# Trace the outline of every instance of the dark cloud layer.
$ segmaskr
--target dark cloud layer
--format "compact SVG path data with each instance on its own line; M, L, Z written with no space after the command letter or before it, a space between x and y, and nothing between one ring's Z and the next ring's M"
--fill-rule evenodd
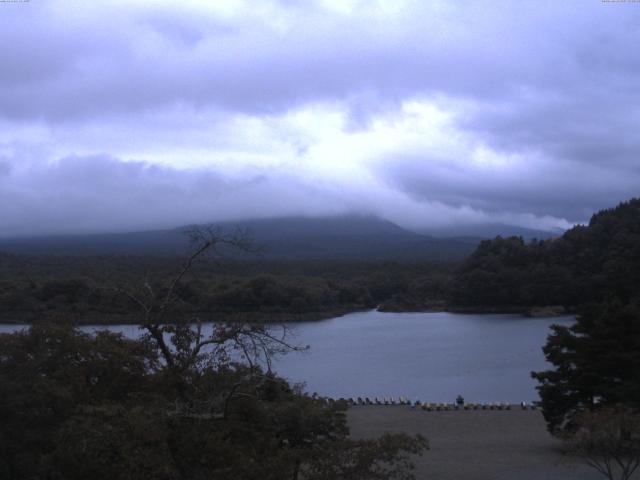
M433 162L421 167L420 160L410 159L405 162L396 162L390 166L383 163L381 167L384 177L396 183L398 188L426 201L436 200L449 205L468 205L477 210L492 213L504 211L506 206L513 211L527 212L540 216L548 215L566 219L571 223L583 222L594 212L604 207L613 206L623 199L629 199L639 194L640 170L634 167L635 171L627 171L622 168L610 168L605 162L596 165L571 161L563 161L531 163L508 172L503 172L496 168L492 177L473 167L463 170L450 168L446 163L434 166Z
M435 92L501 101L507 96L518 101L530 89L550 98L569 89L578 94L589 84L611 89L608 94L618 96L621 86L636 95L639 60L633 53L638 37L639 11L577 2L459 2L412 2L393 19L383 13L368 16L365 6L352 15L338 15L315 7L284 9L274 4L272 15L252 12L254 17L223 19L174 4L151 8L110 8L99 5L77 13L73 4L45 2L10 11L11 28L2 28L2 44L14 46L0 53L3 68L0 80L3 86L1 101L4 115L23 117L42 116L52 120L112 111L126 112L152 108L183 101L197 105L210 104L251 112L282 110L318 98L334 99L367 90L380 93L384 98L401 99L414 94ZM279 28L270 24L270 20L287 24Z
M586 220L592 212L640 193L640 57L635 52L640 41L640 6L628 3L541 0L535 2L361 1L224 1L214 2L159 2L153 6L137 2L88 3L42 1L0 5L0 98L0 228L2 235L144 228L239 217L367 211L416 228L455 223L512 222L527 226L552 228Z
M74 232L79 233L126 231L142 229L169 228L190 223L273 216L274 212L286 215L293 215L325 213L331 206L323 200L320 193L307 186L300 185L292 178L269 178L257 171L240 179L232 180L205 170L184 170L155 166L139 162L124 162L118 159L104 156L88 157L66 157L51 165L32 164L13 175L11 179L0 180L0 202L3 214L3 230L20 235ZM289 195L297 196L302 204L291 203ZM332 213L344 213L338 209Z

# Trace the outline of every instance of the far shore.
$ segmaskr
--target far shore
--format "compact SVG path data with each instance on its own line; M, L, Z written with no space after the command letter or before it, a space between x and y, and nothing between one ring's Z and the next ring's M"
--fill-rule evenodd
M351 310L339 309L329 311L297 313L284 312L280 313L254 312L239 312L235 313L219 312L200 312L192 314L179 316L182 321L194 321L198 320L205 323L216 322L239 322L260 324L277 323L312 322L343 316L347 314L372 310L359 308ZM0 324L29 325L36 323L51 322L55 323L64 322L82 326L108 325L140 325L140 314L101 314L91 313L85 314L60 312L54 317L39 317L33 314L24 315L11 313L0 316Z
M260 324L276 323L315 322L339 317L353 313L373 311L384 313L444 313L467 314L510 314L536 318L547 318L559 316L575 315L576 310L572 308L549 306L539 307L535 306L523 307L453 307L414 310L410 309L403 310L399 309L369 308L338 309L327 311L298 313L286 312L262 312L258 311L229 313L225 312L200 312L192 314L183 314L184 320L198 319L202 322L240 322ZM82 326L105 325L135 325L140 324L139 315L134 313L120 314L113 314L65 312L59 312L55 316L39 315L30 312L26 314L22 312L7 312L0 316L0 324L23 325L27 326L34 323L51 322L55 323L64 322Z

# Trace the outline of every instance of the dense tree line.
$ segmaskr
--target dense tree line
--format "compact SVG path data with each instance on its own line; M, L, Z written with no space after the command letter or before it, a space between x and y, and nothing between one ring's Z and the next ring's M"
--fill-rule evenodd
M472 255L461 265L452 282L450 302L454 305L483 307L500 306L562 305L573 307L587 303L602 300L611 294L626 301L637 293L640 282L640 199L633 199L614 208L601 211L593 215L587 226L576 226L558 238L542 241L533 241L527 244L520 237L500 238L483 241Z
M202 320L233 319L257 321L280 321L323 318L351 311L374 308L383 304L387 310L419 310L433 306L442 306L447 293L451 266L426 264L332 262L222 262L204 261L193 268L177 290L180 300L174 307L174 315L181 318L198 318ZM122 293L122 286L133 285L143 277L158 291L157 279L166 278L178 262L176 257L135 257L115 256L93 257L22 256L0 255L0 311L2 320L34 322L65 319L81 323L99 323L138 322L136 305Z
M520 262L521 283L514 288L514 296L534 284L530 272L542 264L562 271L561 277L548 279L548 288L543 285L542 292L550 296L533 297L537 300L550 299L555 303L580 305L576 323L570 327L554 325L543 349L546 358L553 368L531 374L537 380L543 413L549 431L568 441L569 448L584 458L587 463L608 478L629 479L640 463L640 326L640 200L634 199L613 209L603 211L593 216L588 226L574 228L555 241L538 243L525 247L512 241L515 255L509 257L503 248L497 250L497 258ZM548 294L557 280L557 292ZM485 263L482 259L475 258L478 265Z

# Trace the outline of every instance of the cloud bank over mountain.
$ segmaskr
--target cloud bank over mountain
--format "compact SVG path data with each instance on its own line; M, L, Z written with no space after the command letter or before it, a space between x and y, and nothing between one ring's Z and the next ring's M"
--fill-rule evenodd
M635 4L573 1L502 2L390 1L239 1L168 2L117 1L106 4L44 1L0 4L0 106L0 232L2 236L165 227L192 222L292 215L374 214L411 228L442 228L457 224L508 223L539 229L563 228L588 219L591 212L637 195L640 182L640 101L640 58L634 52L640 41L640 8Z

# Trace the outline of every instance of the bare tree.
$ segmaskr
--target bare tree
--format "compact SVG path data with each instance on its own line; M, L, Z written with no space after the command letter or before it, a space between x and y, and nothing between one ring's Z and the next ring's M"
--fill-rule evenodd
M253 243L247 231L239 230L228 233L217 227L193 227L186 233L192 245L191 251L173 274L158 285L145 277L141 284L134 287L126 286L116 287L117 291L128 298L139 308L141 328L145 331L145 339L155 345L166 369L180 373L205 362L209 364L224 364L239 358L253 367L259 363L271 372L271 361L274 355L307 348L294 345L288 342L288 330L283 324L277 329L272 326L234 322L218 322L213 324L211 332L205 335L199 317L186 318L179 316L171 317L181 300L177 292L183 281L198 262L206 258L216 260L222 257L222 249L229 249L246 253L258 253L262 250Z
M584 412L577 420L577 429L566 438L569 444L571 451L583 457L587 464L601 473L611 480L629 480L640 465L640 413L625 407L607 407L594 411Z

